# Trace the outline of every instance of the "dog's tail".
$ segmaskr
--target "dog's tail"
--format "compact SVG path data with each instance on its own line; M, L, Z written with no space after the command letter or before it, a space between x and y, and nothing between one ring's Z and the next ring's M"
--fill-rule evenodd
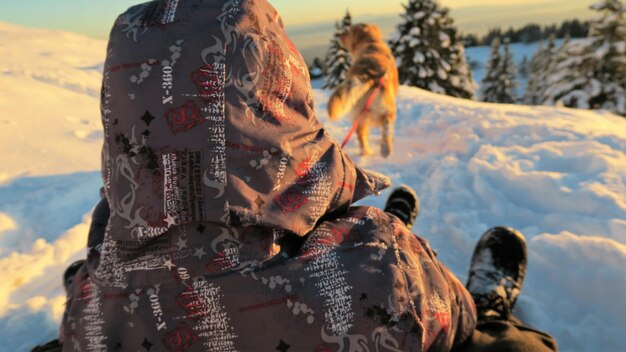
M356 104L357 100L369 91L373 86L373 82L371 81L362 82L356 79L344 82L336 87L329 100L327 107L329 118L334 121L343 115Z

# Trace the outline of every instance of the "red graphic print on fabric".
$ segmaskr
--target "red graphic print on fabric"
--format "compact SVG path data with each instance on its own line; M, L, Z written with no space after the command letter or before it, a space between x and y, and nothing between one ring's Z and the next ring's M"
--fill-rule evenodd
M328 345L324 344L319 344L321 345L318 345L315 351L316 352L331 352L332 350Z
M233 264L230 259L226 256L224 252L220 252L207 264L207 268L208 272L213 273L218 273L227 269L232 268Z
M217 99L219 97L223 97L223 87L220 81L219 73L213 65L208 64L192 72L191 77L201 97L206 103L210 103L213 99Z
M201 317L202 309L202 303L199 296L197 292L191 288L187 288L175 297L175 301L178 306L184 309L187 313L186 319L187 318L197 319Z
M157 61L142 61L140 62L126 63L117 65L110 68L110 72L112 73L125 69L135 68L140 67L145 64L152 66L156 66L161 64Z
M349 233L349 229L347 228L333 228L332 230L331 228L331 232L333 236L333 237L337 243L342 243L345 237L346 238L347 237Z
M287 214L295 211L300 208L307 203L308 200L306 196L295 190L291 189L285 193L274 198L274 203L282 210L283 214Z
M430 300L430 308L433 316L438 322L442 329L447 332L449 330L451 322L451 316L449 303L444 300L437 292L436 292Z
M163 342L166 346L169 352L182 352L187 350L198 340L198 336L194 334L190 327L186 324L182 322L179 322L175 330L171 332L166 332L163 337Z
M201 112L197 105L192 101L186 101L181 107L169 109L165 114L168 124L173 133L175 134L189 130L204 123L205 119L202 117Z
M333 237L337 243L351 243L358 242L363 239L363 235L359 231L355 231L350 228L334 228L330 230L333 236Z
M447 312L437 312L436 314L435 312L435 317L439 322L442 328L446 331L448 331L450 326L450 314Z
M93 282L90 277L85 277L83 281L82 277L81 280L77 280L80 290L80 294L76 296L76 299L82 300L89 299L92 295L92 289Z
M285 35L285 36L282 37L286 40L285 41L292 52L293 53L297 55L299 55L300 54L297 48L294 43L290 40L290 38Z
M311 159L309 158L302 162L297 165L295 169L296 175L299 177L303 177L308 174L312 166L311 163Z
M351 191L354 191L354 185L343 182L341 182L337 185L343 188L347 189Z

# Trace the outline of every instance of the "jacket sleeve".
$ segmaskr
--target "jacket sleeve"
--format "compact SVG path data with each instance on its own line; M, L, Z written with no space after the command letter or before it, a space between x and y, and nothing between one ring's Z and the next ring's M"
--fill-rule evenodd
M476 324L476 309L471 295L454 274L443 264L439 260L427 241L417 236L404 226L398 219L393 222L395 229L395 235L402 260L408 267L417 268L423 275L414 275L415 285L420 291L420 300L415 302L427 331L435 332L430 336L426 336L427 340L424 347L434 351L448 349L465 341L474 331Z
M469 338L476 327L477 315L475 305L470 293L452 272L440 263L437 258L434 258L442 273L450 285L452 297L455 297L456 304L455 305L458 310L456 321L457 325L453 345L454 346L461 344Z

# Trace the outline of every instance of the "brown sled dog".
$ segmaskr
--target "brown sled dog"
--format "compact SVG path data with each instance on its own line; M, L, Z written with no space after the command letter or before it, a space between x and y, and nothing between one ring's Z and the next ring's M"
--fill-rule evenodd
M388 46L384 43L380 29L376 25L366 24L357 24L352 26L341 35L340 39L342 46L348 50L352 59L352 66L348 71L344 82L336 87L328 103L328 112L331 120L335 120L345 113L349 108L352 121L356 120L365 107L368 99L382 81L380 91L358 126L357 133L362 155L372 154L369 145L369 130L370 126L382 128L381 156L387 157L392 152L393 128L396 112L395 99L399 84L398 73L394 58Z

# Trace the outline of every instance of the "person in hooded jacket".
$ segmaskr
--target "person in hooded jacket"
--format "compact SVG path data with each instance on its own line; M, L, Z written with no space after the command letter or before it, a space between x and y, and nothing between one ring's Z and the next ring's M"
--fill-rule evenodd
M475 326L475 310L470 296L461 283L436 259L427 242L413 235L399 219L373 207L349 207L355 201L389 187L389 178L357 168L315 117L308 69L298 51L286 36L280 16L266 0L162 0L133 6L118 18L111 32L104 69L101 107L104 135L102 170L105 197L110 213L103 235L89 237L87 263L77 271L70 291L60 337L64 350L103 351L169 350L174 351L274 351L387 349L408 350L446 350L469 337ZM281 253L279 243L289 243L294 238L303 238L295 253Z
M438 260L426 241L414 235L400 218L373 207L350 207L354 202L389 187L389 178L358 168L316 120L308 70L296 48L286 36L280 16L266 0L158 0L132 7L118 17L110 36L104 68L101 107L104 135L102 162L104 198L96 210L88 242L87 259L72 277L59 340L64 351L446 351L466 341L475 330L477 314L470 292Z

